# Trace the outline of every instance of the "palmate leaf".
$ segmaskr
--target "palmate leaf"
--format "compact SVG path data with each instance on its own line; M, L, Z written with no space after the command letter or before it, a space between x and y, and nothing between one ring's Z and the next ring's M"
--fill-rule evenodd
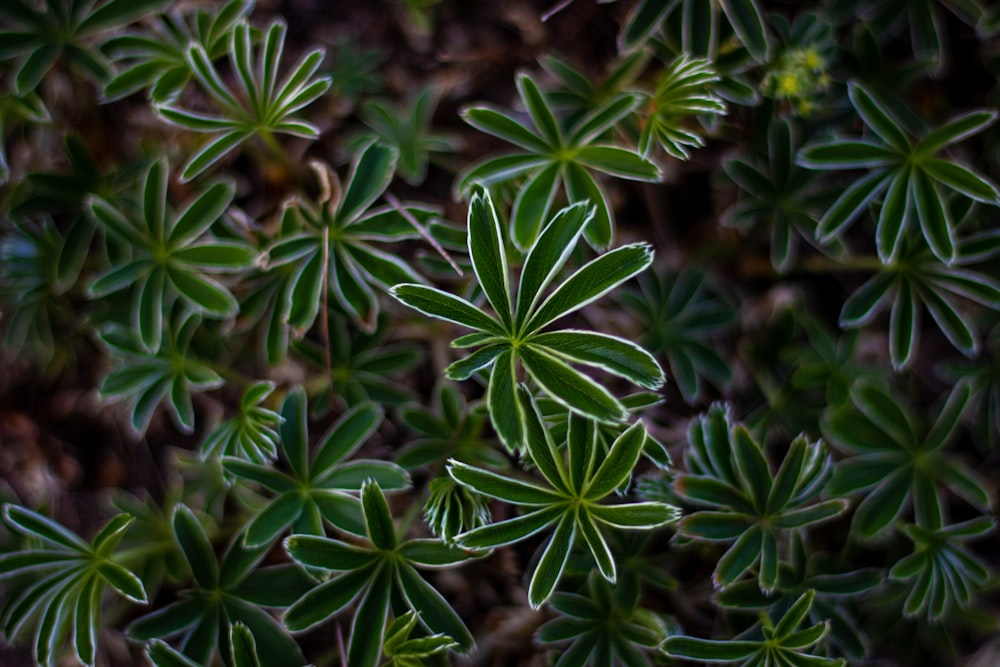
M912 217L936 258L949 265L956 261L955 221L951 220L945 194L949 190L977 201L994 205L1000 204L1000 192L994 184L964 164L938 156L942 149L981 131L996 121L996 111L975 111L956 117L920 139L913 139L906 133L885 102L863 86L852 82L849 87L849 96L856 111L874 136L868 139L823 141L804 147L799 154L799 164L810 169L869 169L868 173L850 185L820 220L816 232L818 240L824 243L841 236L870 203L881 197L883 202L876 230L878 255L884 264L892 264L900 256Z
M245 392L240 403L240 414L224 422L205 438L201 446L201 453L203 457L215 455L235 455L256 463L263 463L274 459L277 454L278 433L276 428L281 421L281 416L276 412L260 405L275 389L275 383L267 381L253 383Z
M434 210L415 204L405 204L398 210L390 206L373 206L390 184L398 159L398 149L384 144L371 142L360 147L353 160L344 185L330 166L315 160L311 165L322 188L320 197L314 202L293 198L284 204L280 234L267 251L267 269L283 271L283 296L287 303L286 322L293 331L306 332L319 314L324 292L352 319L369 333L375 328L380 309L376 292L401 282L423 283L423 279L406 261L378 246L419 237L419 233L408 217L426 225Z
M813 604L807 615L809 622L816 624L828 623L830 629L827 640L852 661L863 660L868 651L864 633L850 611L849 602L868 594L884 583L885 573L874 568L865 568L844 572L835 572L828 553L807 552L807 544L803 536L795 536L791 547L792 560L781 564L777 589L771 594L765 594L759 588L756 581L742 580L715 595L717 602L724 607L735 610L756 611L788 609L804 592L815 590Z
M361 111L362 121L370 128L370 132L360 135L360 141L366 143L376 140L396 148L400 154L396 166L397 174L408 184L417 186L424 182L432 153L456 152L459 146L459 140L451 135L432 132L431 124L438 102L439 93L433 87L427 86L419 90L406 105L393 107L381 101L371 101Z
M728 381L732 371L718 350L717 341L729 333L736 322L736 311L716 293L706 275L700 271L690 270L675 274L663 271L638 277L640 292L624 291L618 296L625 307L636 315L645 333L642 342L649 350L666 358L673 378L685 401L692 403L699 401L707 382L720 388Z
M862 537L870 537L881 533L911 505L915 511L916 524L925 529L936 530L941 527L944 515L942 494L945 488L983 510L991 506L986 481L947 450L947 443L955 437L960 418L970 394L968 385L950 396L930 428L923 427L907 408L896 401L883 388L870 381L860 381L851 389L851 402L836 409L821 424L825 438L852 455L839 465L831 483L831 491L839 496L864 492L865 498L858 504L852 523L853 532Z
M0 238L0 300L5 306L4 342L13 350L23 352L43 361L50 360L60 347L59 342L66 337L55 335L64 328L71 329L75 318L67 301L67 293L78 280L93 233L93 227L85 220L77 220L65 234L60 232L52 220L47 217L37 223L15 222Z
M770 616L762 616L761 639L719 640L709 640L680 635L668 637L660 646L668 656L701 663L733 663L745 667L760 665L788 665L796 667L845 667L846 660L822 657L811 652L828 633L829 625L821 623L802 630L796 630L806 618L813 604L815 594L813 590L809 590L796 600L778 621L774 622Z
M845 500L820 501L817 497L834 471L832 461L820 442L810 443L804 435L794 439L776 473L772 473L761 446L742 425L733 423L729 406L716 404L689 426L688 440L690 448L686 453L688 473L675 477L674 487L679 497L696 505L711 508L686 515L677 526L681 534L699 540L732 543L717 565L712 578L718 587L727 588L748 570L756 566L759 589L769 593L776 589L779 574L778 545L806 528L831 520L848 509Z
M56 12L47 4L41 6L29 0L12 0L3 13L4 25L0 35L0 60L17 59L13 80L15 93L20 97L32 93L57 61L63 58L85 72L88 76L102 84L111 74L112 70L108 60L94 44L99 34L122 26L167 6L169 0L109 0L99 3L86 3L79 0L67 0Z
M981 538L995 529L995 521L988 516L959 523L930 529L915 525L906 525L902 529L914 544L914 552L898 561L888 573L892 579L912 582L910 591L904 604L904 613L908 616L921 616L933 621L969 606L974 590L985 587L992 573L982 559L964 546L965 542Z
M277 471L265 462L256 462L230 457L223 458L223 468L243 484L252 483L265 487L274 497L249 520L244 536L246 546L255 548L272 544L289 526L298 534L324 535L324 520L352 534L364 534L361 510L357 495L365 479L375 479L391 491L409 487L409 475L397 464L366 459L352 459L353 455L377 429L382 420L382 409L370 402L359 404L342 415L321 439L318 448L309 456L308 408L305 391L295 387L286 397L281 407L280 452L289 465L289 473Z
M473 528L455 536L456 544L468 548L490 548L517 542L547 529L554 530L541 551L529 581L529 602L536 609L551 596L560 580L574 545L586 545L604 578L612 582L616 579L617 567L607 544L602 526L641 530L650 530L676 520L679 512L669 504L656 502L605 505L601 501L626 484L647 440L645 427L639 421L626 430L614 441L602 463L593 465L596 441L571 437L564 453L560 451L533 397L522 384L518 391L519 407L526 417L526 451L544 479L542 483L527 482L452 460L447 470L454 481L475 493L526 507L529 513L518 517Z
M313 50L301 58L283 80L278 81L278 72L283 54L287 28L283 22L275 21L265 30L256 65L252 61L251 28L245 19L240 19L233 25L228 46L231 64L238 77L239 91L234 91L223 80L204 45L196 41L189 44L184 56L195 80L217 107L217 116L184 108L172 102L163 102L156 106L157 113L166 121L192 131L216 134L186 163L180 179L185 182L195 178L253 136L260 135L273 140L272 134L281 133L312 139L319 136L319 128L298 118L295 114L325 94L332 82L330 77L315 77L324 56L323 49Z
M627 412L622 403L591 378L577 370L573 364L599 369L619 376L650 390L660 387L665 379L656 359L640 347L621 338L580 330L541 331L544 327L598 299L650 265L653 252L645 243L623 246L592 259L548 292L569 258L594 211L581 203L562 209L548 222L530 248L523 266L516 294L512 296L504 239L497 214L488 191L478 188L470 200L468 247L477 279L496 315L489 314L468 301L427 285L397 284L390 292L396 299L428 316L462 325L478 333L459 342L464 347L481 347L468 357L451 365L445 372L451 379L466 379L473 373L490 369L487 404L493 425L503 443L512 450L522 446L524 419L516 393L515 375L519 367L554 399L571 410L605 422L623 421Z
M101 338L115 362L111 370L103 379L100 388L102 398L112 401L124 400L129 404L131 415L130 424L135 433L144 434L156 408L164 400L176 426L183 432L193 432L195 425L195 416L191 396L191 392L208 390L223 385L223 379L214 369L191 350L192 339L201 322L200 315L187 309L168 319L160 345L154 352L147 352L134 331L121 326L111 326L100 333Z
M718 34L722 31L719 9L740 43L756 62L766 62L769 57L771 42L764 17L764 13L756 0L727 0L715 5L698 4L696 0L683 0L679 2L660 2L656 0L640 0L633 8L623 25L618 37L619 51L631 51L641 46L663 27L665 21L671 18L682 20L682 32L685 36L680 50L695 56L715 56L718 42Z
M967 250L973 242L959 242L955 261L944 266L921 238L910 238L901 242L897 260L884 266L849 297L843 305L840 316L840 327L855 328L866 326L886 308L890 310L889 347L890 359L895 370L902 371L912 365L919 343L925 309L950 344L970 358L979 352L979 341L972 318L961 305L961 300L970 300L992 310L1000 310L1000 283L992 276L970 267L983 259L975 253Z
M690 118L700 114L717 115L725 114L725 107L721 99L713 93L712 87L720 80L707 59L694 59L682 54L671 63L661 75L651 100L652 109L645 121L639 142L639 149L644 156L648 156L655 140L671 157L684 160L688 158L690 149L699 148L704 145L703 139L687 126Z
M233 639L246 640L230 630L233 624L243 623L252 634L260 664L302 664L303 658L295 641L285 633L266 609L285 607L312 586L312 581L300 568L289 564L265 567L258 567L268 548L247 549L243 545L243 534L239 531L230 541L221 558L216 557L209 535L193 511L185 505L177 504L171 520L173 536L193 577L192 587L182 590L178 600L134 621L126 631L133 640L153 642L150 648L166 665L183 664L174 651L156 641L180 635L182 657L198 665L210 664L216 654L227 664L232 664L234 652Z
M402 407L401 416L406 426L418 436L415 440L410 440L396 453L395 460L405 468L411 470L417 467L432 466L438 462L443 464L450 456L466 462L502 467L507 463L507 458L496 449L496 441L487 433L488 415L484 404L480 401L468 402L455 383L441 380L433 393L433 401L431 405L416 403Z
M24 589L11 594L5 614L5 634L12 636L37 618L37 628L34 634L35 659L39 665L55 665L60 656L61 643L69 638L76 656L84 665L94 665L97 658L97 637L101 622L101 600L107 588L136 604L147 604L147 594L140 577L111 558L116 546L132 522L132 517L126 514L116 515L88 542L47 517L18 505L3 505L2 521L11 531L35 544L34 548L9 551L0 557L0 580L17 578L26 574L41 575L41 580L30 581Z
M212 61L222 57L229 49L232 30L237 22L244 19L253 7L253 0L230 0L216 11L198 10L187 16L177 9L152 19L152 28L147 31L114 36L105 42L104 50L110 53L121 70L106 83L104 91L106 99L115 100L129 95L148 87L150 98L155 102L164 102L177 98L193 75L185 55L190 44L199 43Z
M420 576L416 568L439 567L460 564L476 556L435 540L418 539L400 542L385 498L377 482L368 479L361 489L366 534L373 546L356 546L330 538L295 534L285 540L285 549L295 561L311 569L332 570L338 573L301 597L290 607L285 616L285 624L293 633L306 630L343 611L353 600L357 601L347 653L351 664L366 667L378 664L390 612L398 618L411 611L418 613L420 625L433 634L441 634L453 638L457 652L464 654L473 649L473 638L459 617L443 597Z
M563 123L566 127L576 127L584 116L588 118L588 124L598 128L604 124L603 118L607 116L619 117L619 107L632 105L631 97L622 94L637 89L636 79L649 62L650 54L640 50L610 62L603 76L594 77L593 73L579 69L569 62L557 57L549 55L542 58L539 63L559 85L547 91L546 96L554 108L566 111ZM615 105L607 104L614 99Z
M596 212L584 231L589 243L596 248L605 248L612 242L614 222L611 208L593 173L598 172L632 180L655 181L660 179L660 170L654 163L630 149L610 144L594 142L638 104L640 98L633 94L620 94L579 119L564 131L548 101L530 75L523 73L517 77L517 89L534 127L530 128L513 119L510 114L488 107L469 107L462 111L464 119L476 128L514 144L524 151L484 160L467 168L460 176L457 188L459 193L465 193L477 184L491 186L522 176L528 179L516 198L510 217L511 239L517 247L526 250L532 246L544 222L548 219L560 185L572 202L590 198Z
M132 290L132 319L144 347L151 352L159 348L162 334L162 320L172 301L178 298L189 306L210 317L226 318L236 314L239 305L232 293L213 276L220 273L238 273L250 267L255 257L254 249L242 242L214 240L208 233L230 205L236 188L231 182L217 182L210 185L176 214L169 210L167 189L169 173L166 161L161 159L151 165L143 184L141 215L136 218L122 214L113 204L98 196L90 196L87 207L88 213L107 236L131 246L132 254L130 261L113 264L90 284L89 293L92 298L100 298L128 288Z
M555 664L561 667L583 666L599 660L602 665L650 665L646 652L658 645L665 635L663 625L653 612L639 607L627 608L617 598L615 588L594 572L587 580L586 587L579 593L555 593L550 599L550 605L559 615L543 625L536 635L538 640L547 644L570 642Z
M794 158L798 145L796 128L788 119L773 119L768 127L766 153L754 155L738 155L722 164L726 173L740 189L740 201L722 215L724 223L738 228L755 227L770 227L770 254L772 265L779 273L785 273L795 264L801 239L818 246L815 236L818 214L823 205L818 174L797 165ZM835 240L818 248L823 252L837 255L842 249L840 242Z

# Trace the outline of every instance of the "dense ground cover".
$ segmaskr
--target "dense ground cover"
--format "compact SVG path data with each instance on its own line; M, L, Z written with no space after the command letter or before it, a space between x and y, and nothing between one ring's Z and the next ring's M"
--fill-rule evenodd
M1000 236L999 11L976 0L806 3L755 0L574 2L171 2L167 0L11 0L0 6L0 330L0 596L0 660L2 664L315 665L527 664L990 665L999 661L995 512L1000 432Z

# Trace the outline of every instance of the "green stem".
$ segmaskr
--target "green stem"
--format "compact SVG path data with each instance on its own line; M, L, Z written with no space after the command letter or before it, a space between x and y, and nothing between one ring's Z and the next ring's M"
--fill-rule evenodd
M200 359L199 362L218 374L229 383L235 383L239 385L243 388L249 387L255 380L236 370L233 367L218 363L205 361Z
M162 540L146 544L121 551L114 554L113 561L130 569L127 564L136 560L140 562L148 555L166 552L174 547L174 542L171 540Z
M797 264L796 269L806 273L868 272L877 272L882 270L886 267L877 256L868 255L855 257L849 257L839 260L820 255L816 255L805 258Z

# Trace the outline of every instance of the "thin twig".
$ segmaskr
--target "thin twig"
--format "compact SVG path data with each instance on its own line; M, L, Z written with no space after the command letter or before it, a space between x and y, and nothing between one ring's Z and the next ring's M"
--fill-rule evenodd
M541 15L541 22L545 22L558 13L570 5L574 0L562 0Z
M460 277L464 275L463 271L437 241L432 237L427 229L408 211L403 207L401 203L395 196L387 192L384 196L387 202L411 224L418 232L435 250L440 255L444 258Z
M336 625L336 634L337 644L340 655L341 667L348 667L346 654L341 626L339 622Z
M329 226L323 226L323 246L321 279L324 283L324 289L322 289L322 313L320 319L320 333L323 347L325 368L327 375L327 386L332 406L335 400L331 348L330 350L329 315L329 280L328 276L329 270Z

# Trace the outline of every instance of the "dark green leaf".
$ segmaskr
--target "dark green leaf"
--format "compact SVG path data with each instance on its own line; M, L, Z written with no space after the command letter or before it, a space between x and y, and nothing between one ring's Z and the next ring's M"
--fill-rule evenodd
M529 586L529 603L533 609L537 609L549 598L562 575L574 541L576 532L576 523L572 512L567 512L563 516L545 547L532 574Z
M541 486L477 468L452 459L448 465L448 472L454 480L477 493L520 505L545 506L565 500L562 496Z
M428 316L447 321L470 328L504 336L504 331L500 324L465 300L433 287L415 284L395 285L390 291L391 295L404 304Z
M848 86L848 94L855 109L867 125L884 141L899 153L908 153L910 149L910 141L898 122L887 109L885 104L876 99L867 89L851 81Z
M575 370L565 362L547 352L545 348L532 344L527 344L519 349L521 359L526 369L540 386L553 398L570 409L603 422L613 422L621 420L627 416L627 412L618 400L603 387L587 376Z
M564 330L556 332L544 333L532 337L532 343L543 346L569 361L594 366L625 378L646 389L655 390L662 386L665 380L662 369L653 357L642 348L624 339L594 332L571 330Z
M186 505L178 504L175 508L172 521L173 532L176 540L188 564L195 581L200 588L210 590L218 586L219 576L218 563L213 549L204 530L192 511Z
M488 191L484 189L474 193L469 204L468 227L468 248L474 271L502 326L507 330L511 330L513 319L511 309L509 275L502 233L496 211Z
M599 298L619 285L647 268L652 262L653 256L652 247L643 242L620 247L603 254L584 265L563 282L539 307L529 319L524 328L526 332L536 332L547 324L557 319L577 310Z
M646 429L641 421L637 421L620 435L616 438L600 466L594 474L584 492L586 499L595 500L601 499L623 484L628 478L635 466L647 440Z

